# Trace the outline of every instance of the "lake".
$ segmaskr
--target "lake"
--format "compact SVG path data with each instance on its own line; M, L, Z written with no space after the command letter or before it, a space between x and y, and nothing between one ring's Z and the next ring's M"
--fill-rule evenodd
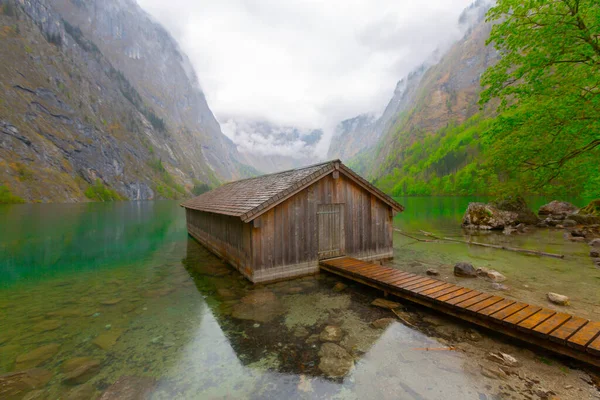
M56 399L127 398L127 392L156 399L261 399L266 398L333 399L477 399L530 398L551 390L562 399L598 399L594 374L583 366L525 346L411 304L403 304L400 313L405 323L382 319L396 317L389 311L369 305L381 293L325 274L255 287L187 235L183 210L173 201L104 203L11 205L0 209L0 398ZM387 264L418 273L435 267L444 279L455 283L451 265L461 260L497 270L508 277L503 295L547 306L544 293L552 290L572 297L569 312L597 318L600 313L600 271L590 262L587 245L564 240L561 230L533 230L525 234L507 236L500 233L478 234L474 240L565 254L564 261L454 243L417 242L398 233L394 234L395 258ZM445 237L468 238L459 226L462 214L471 198L399 198L407 210L395 217L395 227L411 235L423 230ZM489 353L499 351L513 355L520 362L517 368L504 368L490 360ZM491 292L491 283L477 279L459 283ZM537 207L543 198L531 201Z

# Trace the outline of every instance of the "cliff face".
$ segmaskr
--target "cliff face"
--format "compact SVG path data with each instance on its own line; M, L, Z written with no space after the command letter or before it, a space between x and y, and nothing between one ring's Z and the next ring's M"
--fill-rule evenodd
M202 182L212 184L245 176L251 171L238 161L239 154L231 141L225 137L207 104L190 64L167 32L151 20L132 0L110 0L94 1L0 0L0 55L3 61L0 68L0 184L27 201L74 201L103 198L99 194L106 192L128 199L176 198L188 195L193 185Z
M484 70L495 61L497 56L493 47L485 45L490 28L484 21L485 15L491 4L489 0L477 0L462 13L457 23L464 33L463 37L445 52L437 52L398 82L391 99L381 116L374 121L363 115L342 122L338 125L329 150L329 157L340 157L348 159L353 168L375 179L385 174L402 162L401 154L404 149L427 134L432 134L450 123L461 123L478 111L477 103L480 90L479 79Z
M484 71L497 60L497 51L492 47L485 44L491 28L482 18L468 30L463 38L451 47L438 63L424 70L417 85L412 88L412 94L407 97L407 101L395 115L395 121L386 129L376 147L373 161L367 168L368 177L375 178L389 172L403 163L402 152L414 143L432 135L451 124L460 124L479 112L478 98L481 90L480 77Z

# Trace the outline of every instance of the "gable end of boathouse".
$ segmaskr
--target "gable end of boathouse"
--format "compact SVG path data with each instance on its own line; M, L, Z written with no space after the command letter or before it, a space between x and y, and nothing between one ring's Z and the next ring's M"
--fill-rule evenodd
M181 203L185 209L188 233L200 243L232 265L251 281L257 283L311 274L318 272L320 260L343 256L347 256L367 261L372 261L393 258L393 215L404 210L402 206L337 160L301 168L232 182Z

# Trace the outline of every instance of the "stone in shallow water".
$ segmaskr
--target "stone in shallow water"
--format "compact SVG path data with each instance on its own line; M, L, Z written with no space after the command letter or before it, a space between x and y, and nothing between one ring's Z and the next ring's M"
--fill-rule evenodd
M278 302L273 302L273 303L258 305L243 303L239 303L233 306L231 316L237 319L248 320L259 322L267 322L271 321L280 315L283 314L284 310Z
M401 306L401 304L399 303L388 300L381 298L377 298L370 304L373 306L389 309L395 309Z
M547 295L548 300L553 303L558 305L565 306L569 305L569 297L560 294L549 292Z
M477 276L477 272L475 268L474 268L472 264L465 262L460 262L454 265L454 274L455 276L464 277L475 277Z
M432 276L436 276L440 275L439 271L438 271L435 269L427 269L426 274Z
M384 329L395 322L396 320L393 318L382 318L372 322L371 325L373 328L380 329Z
M320 340L326 342L336 342L340 341L343 335L342 329L340 327L336 326L329 325L324 328L320 335Z
M64 324L63 323L63 322L59 320L48 320L40 322L33 327L33 330L37 332L43 332L52 331L57 329Z
M0 399L22 399L27 393L44 386L49 382L52 377L52 373L45 370L36 368L2 375L0 375Z
M89 383L87 384L79 385L72 389L66 396L66 400L87 400L96 398L96 390L93 384Z
M319 354L320 358L319 368L327 377L337 378L345 376L350 372L354 365L353 357L343 348L336 344L329 342L322 344Z
M105 333L100 334L99 336L94 339L92 343L104 350L108 350L115 345L118 340L123 333L123 329L112 329Z
M348 286L341 282L339 282L333 287L333 291L338 292L340 292L346 289L346 287Z
M18 370L29 369L40 365L54 356L58 351L61 345L54 343L42 346L28 353L21 355L16 358L16 366Z
M124 299L121 298L115 298L111 299L105 300L100 303L103 305L115 305L119 303Z
M125 376L120 378L104 392L100 399L101 400L142 400L146 399L156 386L156 380L149 377L145 377Z
M240 300L242 303L252 305L261 305L269 303L275 302L277 299L274 293L270 291L266 290L256 290L247 295Z
M71 385L78 385L86 382L100 371L100 362L89 357L77 357L79 358L74 358L67 361L62 365L62 369L65 375L63 381L65 383Z

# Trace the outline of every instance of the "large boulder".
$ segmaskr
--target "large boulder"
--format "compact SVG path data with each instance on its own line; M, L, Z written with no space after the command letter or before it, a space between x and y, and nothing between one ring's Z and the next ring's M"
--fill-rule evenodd
M539 219L536 215L528 206L525 200L522 196L518 195L509 195L500 198L492 202L491 201L491 205L502 211L508 211L517 213L517 222L525 224L533 225L538 223Z
M554 201L542 206L538 211L538 215L543 216L564 216L576 213L579 210L576 206L568 202L554 200Z
M468 228L490 230L502 230L506 227L516 225L518 220L518 215L516 212L508 211L503 211L491 205L483 203L470 203L463 217L462 226Z
M472 264L465 262L460 262L454 265L454 275L461 277L477 277L477 271L473 266Z

